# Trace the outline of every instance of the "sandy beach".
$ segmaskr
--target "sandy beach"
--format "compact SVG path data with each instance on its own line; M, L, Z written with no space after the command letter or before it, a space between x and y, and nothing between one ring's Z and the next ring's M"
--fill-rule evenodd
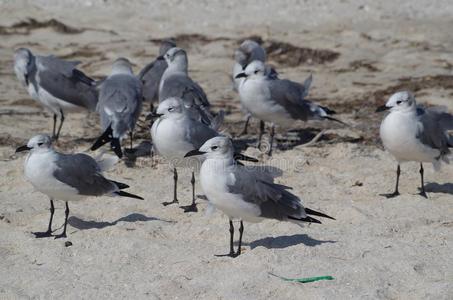
M439 173L426 163L424 176L429 199L417 195L420 180L417 163L403 163L399 197L390 200L379 195L394 190L396 162L384 149L379 139L379 126L384 115L373 112L394 92L406 89L413 91L419 103L426 105L442 105L453 113L453 3L449 1L354 1L218 1L132 1L70 0L0 1L0 299L125 299L453 299L453 165L444 165ZM269 220L258 224L245 224L243 254L234 259L214 256L228 252L228 218L218 211L206 215L207 201L199 200L200 212L185 214L176 206L162 206L161 202L171 200L173 184L171 168L161 157L139 157L131 169L121 160L106 176L131 185L130 192L143 196L145 200L101 197L71 204L67 240L37 239L30 232L46 229L48 218L48 197L34 190L23 176L24 156L13 152L33 135L52 131L52 117L28 95L15 76L13 69L13 51L19 47L28 47L35 53L82 61L80 68L94 78L106 77L115 58L122 56L130 58L136 72L157 56L160 40L171 37L189 53L189 73L205 89L214 111L226 110L224 132L236 138L245 123L238 96L232 89L231 76L234 49L247 37L262 42L281 77L301 82L312 73L314 78L308 99L336 110L338 118L351 126L346 127L334 122L296 122L290 133L277 129L278 147L271 158L254 148L258 130L258 120L253 120L248 136L238 137L247 155L260 158L260 164L280 167L284 172L277 182L290 186L306 206L329 214L337 218L302 228L294 224ZM101 131L96 113L74 113L67 116L56 150L68 153L86 151ZM183 206L191 202L190 170L180 170L179 200ZM284 281L268 273L294 278L331 275L335 280L302 284ZM150 140L145 110L139 121L136 144ZM64 221L64 202L57 202L54 227L58 228ZM325 128L325 133L317 143L307 147L302 144ZM204 194L198 184L196 194Z

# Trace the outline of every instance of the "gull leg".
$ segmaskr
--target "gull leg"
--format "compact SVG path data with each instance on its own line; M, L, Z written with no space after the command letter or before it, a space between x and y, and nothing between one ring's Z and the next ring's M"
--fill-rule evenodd
M272 156L273 144L275 132L275 126L273 123L271 126L270 139L270 143L269 147L268 156Z
M247 133L247 131L250 119L251 119L251 115L249 114L248 113L246 120L245 125L242 132L241 131L240 136L248 134Z
M56 139L56 130L57 116L55 113L53 116L53 122L54 120L53 124L52 137L52 139Z
M397 174L395 190L393 193L387 194L381 194L387 198L392 198L397 196L401 194L399 193L398 189L399 183L399 179L401 171L400 168L400 164L398 164L397 169Z
M66 205L65 214L65 219L64 228L62 233L54 237L56 238L54 239L65 238L67 237L66 233L67 223L69 214L69 210L68 203L66 200L65 205Z
M133 132L131 131L129 132L130 138L130 150L132 150L133 146Z
M241 219L240 223L239 234L240 232L239 239L238 248L236 254L236 256L239 256L241 254L242 238L244 229L243 222Z
M420 190L421 190L419 194L420 195L426 198L428 198L424 188L424 170L423 165L424 164L420 163L420 170L419 170L421 177L421 186Z
M195 201L196 201L195 196L195 176L193 171L192 173L191 183L192 187L192 204L187 206L181 206L181 207L184 211L185 212L197 212L198 210Z
M229 256L234 258L238 255L234 252L233 238L234 240L234 226L232 221L230 218L229 222L230 242L230 251L228 254L218 255L214 255L218 257Z
M178 203L177 194L177 188L178 174L176 168L174 168L173 173L174 173L173 177L174 181L174 194L173 201L169 202L163 202L162 204L165 206L176 203Z
M51 232L52 223L54 212L54 206L53 199L50 199L50 217L47 231L45 232L33 232L36 238L50 237L52 230Z
M60 109L61 116L60 119L60 124L56 135L55 140L58 140L60 133L61 130L65 119L63 111Z
M265 122L261 120L260 121L260 130L258 140L258 142L257 147L259 151L261 147L261 142L263 134L264 134L265 126Z

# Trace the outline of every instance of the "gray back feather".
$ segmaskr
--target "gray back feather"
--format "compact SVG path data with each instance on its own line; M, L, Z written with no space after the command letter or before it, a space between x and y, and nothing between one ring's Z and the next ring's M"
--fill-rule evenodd
M293 118L305 121L310 119L319 117L318 111L318 106L310 101L304 99L308 92L309 83L311 82L310 77L304 85L288 80L278 80L280 79L273 80L269 79L266 81L268 82L272 100L283 106L286 110Z
M57 158L55 162L57 167L53 174L56 179L76 189L80 195L95 196L100 196L118 190L117 186L102 175L99 166L93 158L85 154L65 154L57 153Z
M299 198L293 194L287 191L290 187L274 183L273 182L275 175L265 169L265 167L257 168L252 168L241 166L231 166L235 178L235 182L228 186L230 193L242 195L244 201L259 205L261 212L261 217L277 219L278 220L287 220L288 216L302 218L306 216L304 209Z
M205 124L192 119L190 125L187 129L187 140L191 142L194 148L194 149L198 149L208 140L219 135L216 130L212 129L212 128Z
M424 109L420 107L417 110L419 120L423 126L419 131L417 136L423 144L427 145L432 148L439 149L441 153L441 156L448 155L450 152L449 148L453 148L453 138L448 134L448 130L453 130L453 116L447 113L434 108Z
M37 69L37 79L40 86L52 95L57 98L75 105L86 108L91 111L95 110L98 98L97 90L94 86L94 81L82 72L76 69L76 67L79 62L73 61L65 61L52 56L42 57L44 56L36 56Z
M152 102L157 102L158 100L159 89L160 81L164 72L168 66L166 60L155 60L146 66L142 69L138 76L141 81L142 81L143 85L143 97L145 101Z
M118 74L109 77L102 83L100 91L98 108L97 109L101 117L101 124L104 131L111 123L114 137L119 138L123 136L128 131L132 131L141 112L142 106L142 89L141 83L134 75ZM106 113L106 110L112 112L111 116Z

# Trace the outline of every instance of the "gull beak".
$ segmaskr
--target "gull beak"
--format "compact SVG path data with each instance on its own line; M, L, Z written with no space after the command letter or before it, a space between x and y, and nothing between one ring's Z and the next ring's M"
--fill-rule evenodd
M247 156L243 154L239 153L234 153L234 156L233 156L235 160L239 160L253 162L258 162L259 160L255 158Z
M391 108L386 106L387 105L383 105L381 106L380 106L377 108L375 112L380 112L385 111Z
M155 113L151 113L147 115L145 119L145 120L149 120L156 119L164 115L162 114Z
M33 149L27 146L28 145L23 145L23 146L18 147L15 152L16 152L16 153L30 150Z
M241 78L245 78L248 76L243 72L238 74L235 76L235 79Z
M207 153L205 152L200 151L197 149L193 150L192 150L187 153L186 153L184 157L187 157L201 155Z

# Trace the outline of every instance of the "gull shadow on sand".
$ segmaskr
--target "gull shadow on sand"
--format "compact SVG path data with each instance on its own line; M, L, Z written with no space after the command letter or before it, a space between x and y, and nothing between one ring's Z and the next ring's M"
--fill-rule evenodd
M429 183L425 185L425 188L426 192L435 193L439 193L452 194L453 196L453 183L446 183L442 184L434 183Z
M94 229L100 229L111 226L114 226L120 222L127 222L131 223L140 221L144 222L151 221L160 221L167 222L171 223L172 221L163 220L154 217L150 217L137 213L133 213L123 217L122 217L112 222L86 221L74 216L68 217L68 224L75 228L81 230Z
M262 246L268 249L281 249L300 244L304 244L305 246L314 247L326 243L336 243L336 241L330 240L317 240L305 234L297 234L289 236L267 237L250 243L251 250L257 247Z

